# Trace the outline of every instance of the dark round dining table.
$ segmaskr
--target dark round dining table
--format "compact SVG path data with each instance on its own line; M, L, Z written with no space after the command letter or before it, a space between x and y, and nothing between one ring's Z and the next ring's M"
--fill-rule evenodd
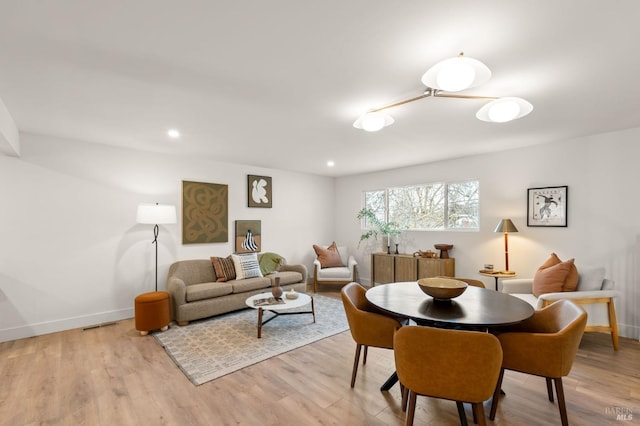
M533 315L534 309L529 303L508 294L501 293L488 289L472 286L468 286L462 295L448 301L437 301L422 291L416 281L412 282L398 282L380 285L368 289L365 294L366 299L375 306L390 314L412 320L419 325L446 328L454 328L471 330L498 331L500 327L518 323L527 319ZM379 389L386 392L399 380L395 371Z
M459 296L448 301L437 301L422 291L416 282L397 282L376 286L368 289L365 295L368 301L377 307L393 315L410 319L421 325L449 328L474 329L482 328L490 330L497 327L519 323L527 319L533 315L534 309L531 305L524 301L511 295L484 288L470 286Z

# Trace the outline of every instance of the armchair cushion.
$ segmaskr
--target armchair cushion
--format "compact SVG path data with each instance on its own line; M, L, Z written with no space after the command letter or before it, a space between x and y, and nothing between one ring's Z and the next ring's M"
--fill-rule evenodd
M577 290L582 291L595 291L603 289L603 285L605 276L605 267L596 267L598 268L581 269Z
M344 265L337 247L334 241L330 246L325 249L317 245L313 245L314 251L315 251L319 261L322 268L343 267Z

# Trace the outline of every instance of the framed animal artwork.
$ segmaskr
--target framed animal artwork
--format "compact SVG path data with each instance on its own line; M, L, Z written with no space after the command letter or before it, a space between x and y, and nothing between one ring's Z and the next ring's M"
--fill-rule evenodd
M266 176L248 175L248 207L267 208L272 208L272 178Z

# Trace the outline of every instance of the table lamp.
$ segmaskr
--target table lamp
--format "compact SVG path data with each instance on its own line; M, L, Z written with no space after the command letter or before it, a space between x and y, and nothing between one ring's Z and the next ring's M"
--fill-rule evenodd
M154 239L151 244L155 244L155 290L157 293L158 285L158 246L157 241L159 230L159 224L171 224L176 223L176 210L174 205L160 205L156 203L154 204L139 204L137 211L137 223L146 224L154 224Z
M495 232L504 232L505 256L505 271L509 271L508 248L508 232L518 232L517 228L516 228L511 219L502 219L498 224L494 231Z

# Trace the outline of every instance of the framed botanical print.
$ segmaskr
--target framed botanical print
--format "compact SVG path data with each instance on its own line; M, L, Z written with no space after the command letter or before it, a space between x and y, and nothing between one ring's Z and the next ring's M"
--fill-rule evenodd
M527 207L527 226L532 227L567 227L567 208L568 186L553 186L555 187L528 188Z
M272 208L272 178L266 176L248 175L248 207L268 208Z

